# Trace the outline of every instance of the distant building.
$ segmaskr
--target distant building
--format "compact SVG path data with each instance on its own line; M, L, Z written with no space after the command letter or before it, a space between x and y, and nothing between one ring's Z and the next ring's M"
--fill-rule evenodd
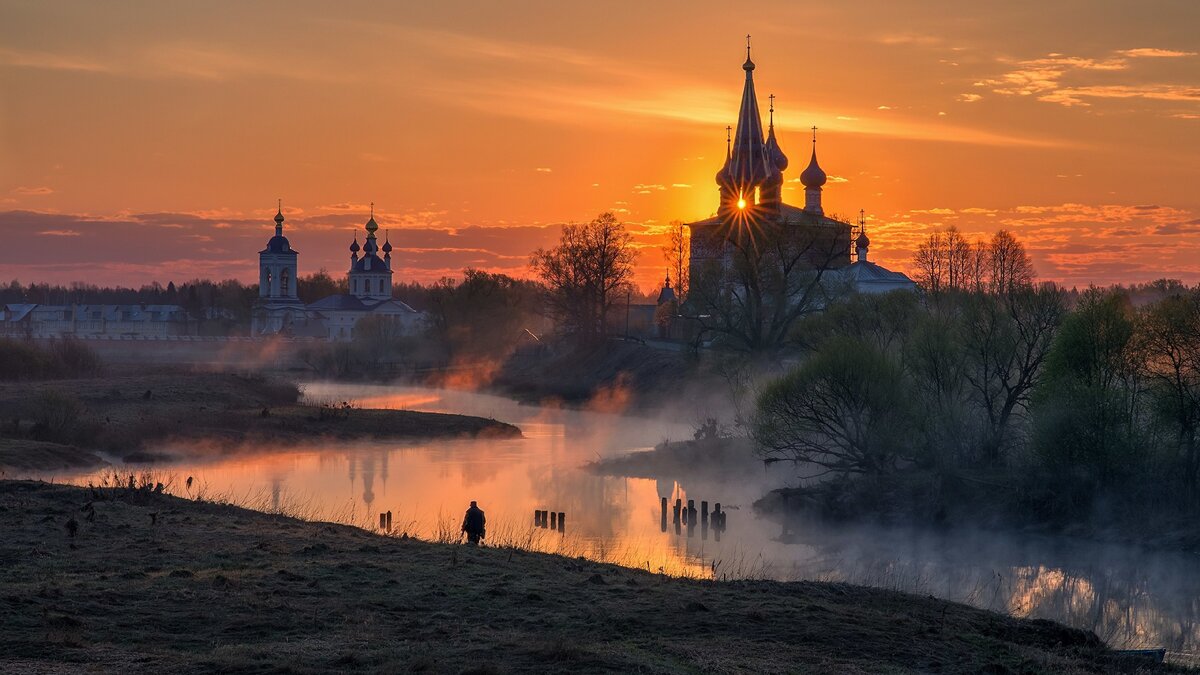
M676 337L677 330L673 330L677 325L678 303L677 298L668 275L654 303L628 302L623 306L619 302L611 308L606 323L610 334L642 339L649 338L666 339Z
M96 304L84 305L8 304L0 308L0 334L9 337L61 337L66 336L116 338L154 338L195 335L197 324L182 307L175 305L111 304Z
M860 218L859 233L855 240L855 262L844 268L838 270L838 278L846 283L851 290L861 293L885 293L897 290L916 290L916 284L905 274L887 269L868 260L868 249L870 241L865 231L865 225Z
M731 267L737 238L753 235L752 229L770 225L782 228L782 232L803 232L812 242L807 248L809 261L815 267L823 268L832 287L849 288L865 292L915 287L915 283L902 273L890 271L866 260L868 240L860 227L826 216L822 203L822 191L828 177L817 161L815 126L810 161L798 178L805 190L804 207L798 207L783 202L784 173L790 162L777 141L773 123L774 104L772 95L768 128L764 135L753 80L754 65L748 42L743 94L735 133L728 134L726 160L714 178L720 191L716 216L690 224L690 266L693 284L704 274L726 274Z
M352 340L359 322L369 317L391 324L398 333L415 333L424 317L404 303L392 298L392 245L386 239L382 248L378 246L376 234L378 226L372 214L365 226L366 234L365 243L360 247L356 236L350 247L351 259L348 274L349 293L329 296L306 305L299 299L294 282L298 271L298 252L290 248L290 242L282 234L284 218L280 209L275 217L276 233L259 255L260 273L260 294L253 311L252 334L256 336L278 335L343 340Z
M284 218L280 206L275 217L275 235L268 240L266 248L259 252L259 297L254 306L252 314L252 333L257 334L274 334L284 332L293 325L305 323L306 313L304 304L298 296L297 286L298 266L298 251L291 248L289 240L283 235Z

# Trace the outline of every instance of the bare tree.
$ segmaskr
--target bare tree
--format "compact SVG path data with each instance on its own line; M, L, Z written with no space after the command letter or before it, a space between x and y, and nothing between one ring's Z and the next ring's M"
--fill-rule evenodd
M1006 230L998 230L988 245L988 265L991 276L991 292L1004 295L1032 285L1035 275L1032 264L1023 244Z
M918 283L928 292L932 294L940 293L945 287L947 281L945 236L940 232L932 232L926 241L919 245L914 261L918 270Z
M1134 338L1139 359L1150 382L1161 415L1173 425L1185 473L1186 483L1194 498L1200 478L1200 416L1200 291L1193 290L1180 294L1166 297L1145 309L1139 318Z
M1056 332L1066 312L1065 295L1052 285L1036 289L1028 286L1004 296L971 295L963 298L961 340L966 354L964 374L973 401L981 410L986 421L984 437L981 441L984 456L990 462L1000 461L1008 439L1008 433L1014 414L1027 407L1030 395L1042 371Z
M960 290L969 288L971 284L973 255L973 245L952 225L946 230L944 238L945 254L946 284L948 288Z
M682 303L689 287L690 232L686 225L681 221L676 220L671 223L667 242L662 248L667 261L669 271L675 285L676 298Z
M840 341L826 346L803 365L769 386L760 397L752 424L752 432L760 453L769 461L788 461L820 467L816 475L828 473L875 475L893 470L912 442L910 401L901 370L879 351L863 343Z
M786 343L797 320L824 307L827 301L824 285L826 273L849 256L849 230L821 222L785 223L769 219L749 220L733 224L725 239L729 255L725 261L710 261L704 269L692 270L686 315L700 325L699 340L715 334L733 348L751 352L775 349Z
M624 296L633 276L632 263L637 253L631 246L631 236L611 212L605 212L587 224L564 224L559 244L551 249L538 249L531 257L531 267L546 286L547 307L562 327L586 342L603 339L608 311Z

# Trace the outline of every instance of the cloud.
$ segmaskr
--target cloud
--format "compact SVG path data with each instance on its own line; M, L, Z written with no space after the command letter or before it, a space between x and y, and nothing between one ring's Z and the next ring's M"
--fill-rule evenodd
M1184 102L1200 102L1200 87L1169 85L1110 85L1106 86L1090 86L1059 89L1039 97L1041 101L1061 104L1066 106L1089 105L1084 98L1107 98L1118 99L1139 98L1153 100Z
M1117 53L1133 58L1142 58L1146 57L1155 58L1178 58L1198 55L1196 52L1189 52L1174 50L1154 48L1134 48L1136 49L1121 50Z
M966 93L959 95L958 100L961 102L972 103L977 101L982 100L983 96L978 94Z
M158 79L180 78L221 82L235 79L266 77L325 82L343 82L354 78L352 74L329 68L326 64L298 47L281 49L267 49L257 45L237 45L190 40L152 42L137 41L116 45L103 54L81 55L30 50L0 49L0 66L81 72L89 74Z
M44 230L39 232L40 235L48 236L71 237L81 236L81 232L74 230Z
M993 92L1001 95L1033 97L1040 101L1070 107L1091 105L1087 99L1097 98L1120 99L1136 98L1180 102L1200 102L1200 87L1188 84L1166 83L1095 83L1078 81L1100 74L1117 75L1133 68L1133 60L1146 57L1175 58L1195 56L1195 53L1150 48L1115 51L1107 58L1089 58L1053 53L1041 58L1015 61L1011 70L997 77L981 80L975 85L989 87Z
M12 192L19 195L32 196L40 196L52 194L55 191L49 187L43 186L31 187L21 186L12 190Z
M539 167L535 168L536 173L537 172L546 173L551 173L552 169L548 167Z
M1200 218L1182 222L1162 223L1155 228L1155 233L1164 235L1193 234L1200 232Z
M105 64L83 58L45 52L8 49L0 49L0 65L18 67L39 69L101 73L109 71L109 67Z
M692 185L684 183L674 183L670 186L673 188L687 189L692 187Z

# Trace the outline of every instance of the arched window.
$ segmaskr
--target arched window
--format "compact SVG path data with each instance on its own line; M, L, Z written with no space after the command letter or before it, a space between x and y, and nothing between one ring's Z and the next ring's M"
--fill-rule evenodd
M290 285L291 281L289 270L288 268L284 268L281 272L280 280L281 284L281 295L286 296L291 296L291 289Z
M384 292L384 280L380 279L378 283L378 292L381 296Z
M273 282L273 276L269 269L266 273L266 279L267 295L274 295Z

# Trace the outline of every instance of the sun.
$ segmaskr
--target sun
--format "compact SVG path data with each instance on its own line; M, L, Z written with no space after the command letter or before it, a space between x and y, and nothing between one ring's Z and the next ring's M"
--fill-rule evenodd
M737 207L740 209L744 209L746 206L746 202L744 198L739 198L738 202L737 203Z

